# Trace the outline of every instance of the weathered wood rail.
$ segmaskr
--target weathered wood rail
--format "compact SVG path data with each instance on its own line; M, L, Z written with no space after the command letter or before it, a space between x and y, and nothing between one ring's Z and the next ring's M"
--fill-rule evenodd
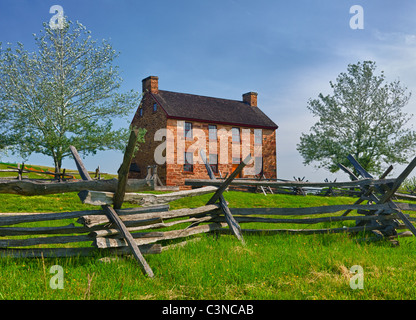
M186 190L168 193L169 194L160 194L138 193L125 193L124 198L124 202L146 206L166 203L186 197L189 197L207 194L217 191L216 187L209 186L191 190ZM85 190L78 193L79 197L83 203L87 204L98 205L112 205L114 202L114 192L104 192Z
M243 186L247 185L268 187L266 186L275 187L298 187L302 188L311 187L332 187L347 188L369 186L383 185L387 185L396 181L396 179L385 179L379 180L371 178L359 179L361 180L338 182L315 182L293 181L281 181L259 180L235 180L230 183L231 186ZM221 180L197 179L187 179L184 185L197 187L206 186L219 186L224 182Z
M0 179L0 193L4 193L15 194L25 196L43 195L72 192L78 192L81 190L86 190L108 192L115 192L117 187L118 181L117 179L103 180L90 180L86 181L80 180L75 180L63 182L46 181L36 180L38 181L26 180L10 180ZM149 186L147 180L128 180L126 188L127 192L152 190L151 186Z
M91 180L75 149L71 148L80 174L83 180L79 181L51 182L45 183L30 181L0 181L0 193L10 193L24 196L39 195L67 192L77 192L82 202L96 205L98 210L90 210L54 213L0 214L0 256L23 257L58 257L94 255L98 252L119 255L133 254L144 274L153 277L153 272L143 255L159 253L179 243L185 243L189 238L205 233L232 234L244 245L244 235L257 234L265 235L288 234L318 234L370 232L374 239L388 239L392 241L398 236L397 230L407 229L416 236L416 230L412 223L414 219L404 212L416 211L416 204L393 202L392 198L404 180L416 166L416 157L396 179L387 179L387 172L378 179L374 178L363 169L355 159L348 157L362 177L353 176L352 181L319 183L300 181L266 181L252 180L236 181L235 178L252 157L248 156L226 180L216 180L207 163L205 152L201 151L201 157L205 164L209 180L187 180L185 185L198 186L202 188L163 194L137 193L139 191L152 189L145 181L128 180L127 175L135 140L132 133L119 173L118 179L108 180ZM353 204L295 208L229 208L223 194L230 185L251 185L257 186L322 187L340 186L360 189L360 196ZM168 202L185 197L199 196L203 194L213 194L204 206L170 210ZM142 207L122 208L124 202L131 202L142 205ZM59 221L55 227L47 223L43 226L38 222ZM239 225L248 225L248 229L244 229ZM349 215L352 211L357 214ZM333 222L335 226L329 227Z

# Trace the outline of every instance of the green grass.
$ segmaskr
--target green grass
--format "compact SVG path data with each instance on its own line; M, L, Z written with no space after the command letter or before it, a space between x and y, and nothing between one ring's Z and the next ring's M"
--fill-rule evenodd
M416 244L413 238L400 238L400 247L392 247L388 242L370 243L358 243L348 235L335 234L331 235L299 235L245 236L246 246L241 245L233 236L223 235L217 238L212 235L198 235L199 241L189 243L183 247L169 250L157 255L146 255L146 259L156 275L152 280L143 276L134 259L125 256L107 264L99 261L100 256L92 257L29 259L0 258L0 299L97 299L101 300L138 299L295 299L303 300L308 299L416 299L416 272ZM328 198L313 196L268 195L243 193L230 191L223 194L231 207L299 207L354 203L355 198ZM10 195L0 195L0 212L16 212L69 211L95 208L81 204L75 193L39 197L21 197ZM364 289L351 290L349 268L358 264L364 268ZM61 265L64 271L64 289L51 290L49 283L52 276L49 271L53 265ZM171 209L201 206L210 198L209 194L198 197L181 199L171 203ZM287 228L297 226L277 225L265 226L255 223L257 227ZM315 227L330 227L317 224ZM75 221L65 220L64 224Z

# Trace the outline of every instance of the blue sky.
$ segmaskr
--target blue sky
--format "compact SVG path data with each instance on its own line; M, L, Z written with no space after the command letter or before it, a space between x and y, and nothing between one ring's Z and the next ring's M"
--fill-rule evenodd
M32 33L38 33L42 28L42 23L52 19L48 9L53 5L61 5L69 19L83 23L97 40L108 39L120 54L117 62L122 72L124 90L141 90L141 80L150 75L158 76L160 89L239 100L242 94L249 91L257 91L259 107L280 126L277 132L278 166L278 178L306 177L310 181L321 181L326 178L348 180L345 174L333 175L323 170L317 170L312 166L303 166L301 157L295 149L302 131L306 133L316 120L306 108L308 99L317 97L319 93L329 93L329 81L334 81L338 74L345 71L348 64L364 60L375 60L380 71L384 70L388 80L400 79L412 92L416 91L416 2L409 0L394 1L380 0L341 0L337 1L325 0L272 1L222 0L156 1L124 0L0 0L0 41L4 43L21 41L29 50L33 45ZM84 159L86 166L91 170L100 165L105 172L116 172L122 160L121 152L104 152ZM364 8L364 30L354 30L350 28L350 8L355 4ZM30 163L52 165L52 159L34 155L28 159ZM410 113L414 112L416 101L414 96L405 110ZM66 168L75 168L73 160L68 159L63 162ZM1 159L20 163L18 156ZM397 167L394 173L399 173L402 167Z

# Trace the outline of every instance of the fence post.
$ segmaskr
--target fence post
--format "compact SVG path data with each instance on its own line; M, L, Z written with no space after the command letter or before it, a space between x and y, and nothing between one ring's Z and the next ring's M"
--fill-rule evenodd
M142 272L150 277L154 277L153 272L147 262L144 258L134 239L130 233L127 229L115 210L111 206L107 205L103 205L102 208L109 219L111 221L116 224L120 232L123 236L132 252L133 255L138 262L141 268ZM76 165L83 180L92 180L88 172L84 166L75 147L70 146L70 148L76 163Z
M231 174L223 183L217 190L215 193L207 203L207 205L209 204L213 204L220 198L222 194L227 188L234 179L237 175L238 176L245 166L250 162L252 158L251 155L248 155ZM211 175L210 174L210 178L214 177L215 180L215 176ZM204 163L206 161L206 157L205 159Z
M378 200L372 193L371 195L376 199L376 203L381 204L388 203L392 209L396 210L397 214L409 230L416 236L416 229L414 226L402 212L398 206L390 199L395 193L403 182L416 166L416 156L412 161L403 171L396 180L391 188L385 187L389 189L388 191L382 190L384 189L378 186L378 191L382 193L382 197ZM352 155L349 155L348 158L358 172L364 177L372 178L372 176L354 159ZM378 214L382 212L378 211L375 213Z
M216 195L220 201L220 205L223 212L225 216L226 221L229 226L231 231L243 244L245 243L242 234L241 228L237 221L234 218L222 194L222 193L235 177L239 172L237 172L233 177L232 173L229 178L219 187L217 191L211 199ZM202 161L203 161L207 170L209 176L212 180L216 180L216 179L208 162L207 161L205 151L201 149L200 153ZM240 173L246 164L244 160L238 167L235 171L239 168ZM223 190L218 193L219 189Z
M18 172L18 180L21 181L22 179L22 175L24 167L24 163L22 164L22 168L18 162L17 166Z

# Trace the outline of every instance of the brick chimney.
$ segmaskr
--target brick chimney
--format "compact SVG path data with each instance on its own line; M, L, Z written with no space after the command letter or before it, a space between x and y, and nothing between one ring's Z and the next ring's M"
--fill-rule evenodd
M243 94L243 102L253 107L257 107L257 95L259 95L255 92L250 92Z
M142 80L142 87L143 93L148 92L157 94L158 92L158 77L156 76L150 76Z

